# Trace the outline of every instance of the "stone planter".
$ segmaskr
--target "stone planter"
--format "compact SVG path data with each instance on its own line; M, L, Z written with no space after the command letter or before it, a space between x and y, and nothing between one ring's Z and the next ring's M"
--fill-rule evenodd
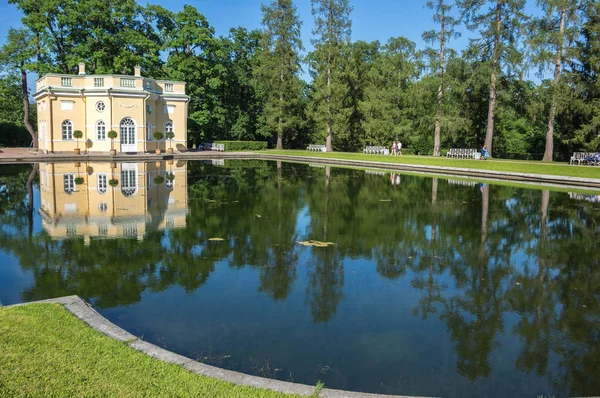
M161 155L162 152L161 149L156 149L155 152L157 155Z
M168 148L168 152L169 154L173 154L174 152L173 148Z
M76 155L80 155L81 151L79 148L75 148L74 150L74 154Z
M116 149L111 149L110 151L110 155L112 156L116 156Z

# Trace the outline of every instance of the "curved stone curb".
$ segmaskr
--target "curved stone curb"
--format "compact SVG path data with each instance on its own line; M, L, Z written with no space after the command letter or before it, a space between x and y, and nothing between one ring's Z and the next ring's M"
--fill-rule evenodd
M204 364L164 349L140 339L112 323L102 316L87 303L78 296L74 295L59 298L12 305L5 308L44 303L54 303L61 304L74 315L92 328L111 338L125 343L131 347L161 361L181 366L187 370L197 374L222 380L235 384L271 390L283 393L310 396L314 394L316 387L307 385L287 382L244 374ZM319 397L326 398L420 398L407 396L372 394L337 390L324 388L319 392Z

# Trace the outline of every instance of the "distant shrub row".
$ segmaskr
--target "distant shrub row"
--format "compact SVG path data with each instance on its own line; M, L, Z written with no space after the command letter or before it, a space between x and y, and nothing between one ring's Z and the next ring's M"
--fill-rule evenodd
M225 144L225 151L234 151L255 150L263 150L267 149L267 142L261 141L215 141L215 143L221 144Z

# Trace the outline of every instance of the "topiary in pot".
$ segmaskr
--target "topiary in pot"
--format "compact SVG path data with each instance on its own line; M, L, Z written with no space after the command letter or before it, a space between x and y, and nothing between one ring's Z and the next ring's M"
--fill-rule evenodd
M113 146L113 140L117 138L118 135L116 131L115 130L111 130L107 133L107 137L111 140L111 145L110 154L111 156L115 156L116 155L116 151Z
M157 185L162 184L164 181L163 177L159 176L156 176L153 180L153 182Z
M78 142L83 136L83 132L79 130L75 130L73 133L73 136L76 140L76 144L77 146L75 150L74 149L75 154L80 154L80 150L78 147Z
M163 139L164 137L163 133L159 131L157 131L153 133L153 138L157 141L159 141ZM160 148L159 147L159 142L157 142L156 154L160 155L162 152Z
M110 179L108 182L108 183L111 187L115 187L118 186L119 182L117 179Z
M174 133L170 131L171 132L167 132L165 136L170 142L169 146L168 153L173 153L172 143L172 139L176 136L175 135Z

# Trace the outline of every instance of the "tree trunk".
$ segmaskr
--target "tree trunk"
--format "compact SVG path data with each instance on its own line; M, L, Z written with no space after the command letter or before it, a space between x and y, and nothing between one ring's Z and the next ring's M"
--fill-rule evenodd
M332 68L328 67L327 74L327 91L328 89L327 98L327 125L326 148L326 152L332 152L332 128L331 105L331 90L330 86L331 82L331 69Z
M443 5L443 0L439 0L439 6L442 11L441 20L440 50L439 61L440 62L438 75L440 79L440 83L438 88L437 103L437 107L434 137L434 149L433 156L440 156L441 128L441 118L443 98L443 86L444 64L445 36L445 17Z
M496 7L496 23L494 39L494 44L492 62L492 69L490 81L490 90L487 123L485 142L489 156L492 157L492 150L495 115L495 110L497 90L496 86L497 80L497 74L499 59L499 44L502 24L501 13L501 1L499 0Z
M277 144L276 149L281 150L283 149L282 138L283 131L282 130L282 122L283 100L283 81L284 83L283 68L280 72L280 80L281 84L280 88L279 107L278 129Z
M333 11L332 9L333 5L329 3L329 18L328 22L329 28L329 35L327 67L327 125L326 148L326 152L332 152L332 126L331 103L331 78L332 60L331 47L333 44Z
M489 185L486 184L482 191L482 204L481 227L481 235L480 248L479 259L481 263L484 260L485 256L485 248L487 239L488 229L489 200Z
M561 10L561 15L559 36L555 64L552 100L546 136L545 153L544 151L543 162L551 162L553 159L553 140L554 126L557 103L557 94L561 68L562 51L563 39L565 28L566 8L567 6L565 1Z
M437 202L438 184L438 178L433 178L432 187L432 200L431 198L432 205L435 205Z
M21 67L21 87L23 103L24 113L24 124L27 130L31 136L33 144L33 148L38 148L38 139L37 134L30 122L30 111L29 107L30 107L28 95L27 78L27 74L25 70Z
M28 194L28 204L27 208L28 214L28 228L29 236L31 239L33 232L33 215L34 209L33 186L33 182L38 172L39 163L32 164L32 170L28 178L26 183L26 187Z

